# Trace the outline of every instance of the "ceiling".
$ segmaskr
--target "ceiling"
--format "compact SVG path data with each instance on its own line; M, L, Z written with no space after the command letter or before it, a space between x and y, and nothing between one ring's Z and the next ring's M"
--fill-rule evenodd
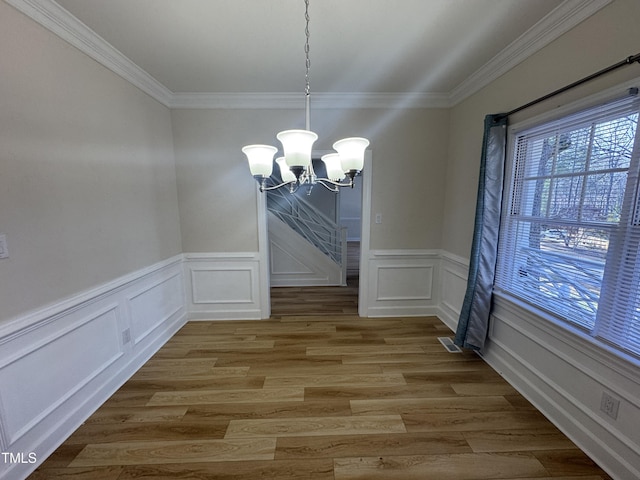
M416 95L450 101L478 88L478 79L499 75L519 62L592 13L594 3L606 4L609 0L310 0L310 81L312 94ZM303 0L58 0L38 0L34 3L60 5L71 19L86 27L125 57L169 94L303 94L305 83L305 6ZM6 0L13 4L27 3L22 0Z

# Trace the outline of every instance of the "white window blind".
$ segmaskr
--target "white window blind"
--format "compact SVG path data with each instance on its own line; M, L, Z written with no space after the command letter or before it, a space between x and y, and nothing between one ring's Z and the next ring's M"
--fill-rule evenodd
M495 290L508 293L624 351L640 356L640 194L639 177L640 133L637 128L639 103L635 97L629 97L516 133L513 139L512 157L509 161L505 205L503 212Z

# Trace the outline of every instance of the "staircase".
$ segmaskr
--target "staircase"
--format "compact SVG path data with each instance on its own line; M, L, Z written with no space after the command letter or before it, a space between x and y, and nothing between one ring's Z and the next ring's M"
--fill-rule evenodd
M346 229L340 226L301 196L290 194L285 188L268 192L267 200L271 274L271 286L303 286L346 285L347 265Z

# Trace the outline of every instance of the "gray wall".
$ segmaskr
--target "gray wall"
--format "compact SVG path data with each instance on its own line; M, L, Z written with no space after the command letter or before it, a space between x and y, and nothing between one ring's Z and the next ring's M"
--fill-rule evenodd
M575 442L616 478L640 478L640 383L636 359L613 353L580 331L569 331L552 317L523 306L509 296L497 294L495 299L487 345L483 352L483 358L499 372ZM615 0L606 7L468 99L451 109L451 116L442 243L446 252L442 270L447 286L459 285L459 300L464 295L464 284L447 272L454 272L460 263L456 256L468 259L471 243L484 115L509 110L637 53L640 45L640 30L637 25L640 14L640 3L636 0ZM511 120L514 124L633 79L640 79L640 65L634 64L514 116ZM621 401L617 420L608 417L599 410L603 391ZM443 290L444 297L451 293Z
M299 128L304 120L303 110L196 110L180 109L172 111L183 246L185 252L257 251L257 235L256 184L251 176L241 147L250 143L264 143L276 145L275 133L288 128ZM312 129L320 135L313 149L330 151L334 140L349 136L364 136L370 139L373 154L372 177L372 212L383 213L383 224L375 224L372 220L371 249L419 249L440 248L448 126L448 111L443 109L380 110L376 109L346 110L312 109Z
M4 3L0 2L0 169L0 233L7 235L10 257L0 261L0 322L180 253L181 249L170 114L168 109Z
M482 140L483 119L486 114L508 111L635 54L640 51L640 30L636 24L640 16L640 3L636 0L616 0L608 6L526 60L477 93L451 109L451 121L449 129L449 140L442 244L452 253L469 258L475 209L479 163ZM620 83L625 79L640 77L640 66L635 64L537 106L512 117L511 124Z

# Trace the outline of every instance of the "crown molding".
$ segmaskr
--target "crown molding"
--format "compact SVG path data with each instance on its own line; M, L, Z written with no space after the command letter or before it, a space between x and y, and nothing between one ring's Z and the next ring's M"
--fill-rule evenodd
M173 93L169 108L180 109L272 109L304 108L304 99L302 94L284 93L286 92L276 93L204 93L179 92Z
M451 91L449 95L449 105L453 106L477 92L520 63L613 1L614 0L566 0L536 24Z
M3 0L118 75L169 108L212 109L284 109L305 107L302 93L174 93L138 66L53 0ZM422 108L450 108L475 93L611 2L613 0L565 0L564 2L450 92L436 93L313 93L312 102L314 108L372 108L395 109Z
M362 93L351 92L347 93L330 93L312 94L311 101L314 108L372 108L395 109L428 108L448 108L449 104L449 97L447 93L429 93L409 92L387 93Z
M166 106L169 106L173 95L171 91L138 66L53 0L3 0L64 40Z
M174 93L169 105L171 108L208 109L218 108L227 109L300 109L305 107L304 93ZM311 94L310 102L314 109L365 108L399 109L420 108L447 108L449 104L448 94L398 93L324 93L320 92Z

